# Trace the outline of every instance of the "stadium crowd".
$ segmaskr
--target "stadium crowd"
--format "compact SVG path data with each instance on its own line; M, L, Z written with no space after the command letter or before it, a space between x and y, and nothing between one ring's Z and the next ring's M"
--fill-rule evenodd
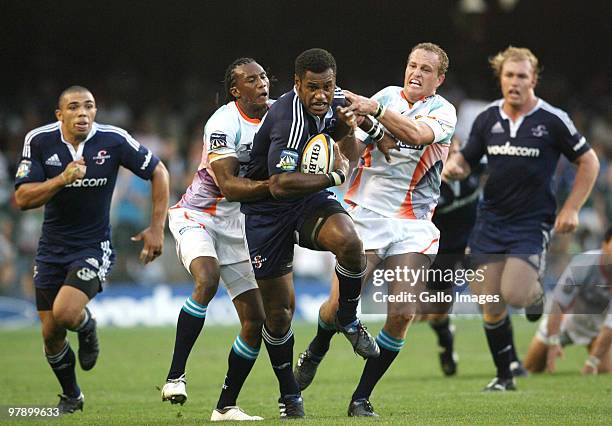
M217 107L225 102L222 84L213 80L199 80L194 77L175 78L174 96L143 94L136 74L122 73L119 86L112 73L94 89L98 96L98 122L111 123L126 129L140 142L151 149L167 165L171 178L171 203L177 201L200 161L203 124ZM42 219L42 208L21 213L13 200L14 177L24 137L28 130L53 121L47 105L54 105L62 88L47 80L40 80L22 90L19 106L0 103L0 295L10 295L33 300L32 267ZM564 255L597 247L603 233L612 222L612 113L603 75L584 81L582 88L570 87L559 74L549 76L544 72L539 91L543 97L567 111L578 129L587 139L598 155L601 167L596 187L581 214L580 227L576 233L554 238L550 253L564 268ZM163 282L184 282L188 279L175 260L173 247L166 251L163 261L143 267L138 264L139 246L128 239L147 223L150 198L148 184L129 173L121 172L112 207L113 244L119 254L108 284L127 283L147 285ZM475 100L471 89L476 83L460 85L450 77L439 92L457 106L459 119L456 136L464 141L472 122L462 122L462 117L475 117L475 111L487 104L491 99ZM557 199L561 203L571 187L574 168L562 157L556 171ZM289 88L272 83L272 98ZM166 244L172 244L172 238L166 238ZM361 87L346 87L357 91ZM552 276L548 283L554 283Z

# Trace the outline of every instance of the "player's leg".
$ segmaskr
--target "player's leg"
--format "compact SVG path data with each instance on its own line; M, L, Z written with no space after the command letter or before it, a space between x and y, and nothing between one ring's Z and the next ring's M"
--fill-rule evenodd
M540 373L544 371L546 367L546 363L548 348L548 346L541 341L537 336L534 336L531 341L526 354L524 363L524 367L531 373Z
M501 279L505 264L505 260L495 260L478 266L477 270L482 271L483 281L471 281L470 286L471 293L477 295L490 295L499 297L499 302L488 302L481 305L483 316L485 333L490 351L497 369L496 377L484 390L511 390L515 388L510 367L512 360L512 334L511 325L505 303L500 295L501 289Z
M62 393L58 407L63 414L72 412L83 409L83 396L76 380L76 357L66 337L67 333L65 328L58 324L53 317L53 303L58 291L57 289L46 289L36 288L36 300L39 317L41 321L42 336L44 343L44 353L47 360L62 388Z
M260 416L250 416L237 407L237 399L242 387L254 364L260 352L262 328L265 318L263 304L260 292L257 287L250 262L246 261L239 263L221 266L221 278L232 300L241 323L241 329L233 344L228 356L228 368L220 396L216 407L211 416L211 421L228 420L262 420Z
M191 351L203 328L206 316L207 306L217 292L219 281L219 266L216 258L209 256L199 256L189 262L189 269L194 281L194 288L190 297L186 299L178 315L175 340L171 363L164 387L162 389L162 401L169 401L173 404L179 403L184 404L187 399L185 370L187 361Z
M418 308L416 303L406 302L387 302L387 318L382 330L378 334L376 340L380 348L380 354L378 358L368 359L364 367L359 383L352 396L348 411L348 416L367 417L377 416L368 400L375 386L396 358L403 346L406 333L410 324L414 318ZM384 266L386 270L402 270L407 269L417 271L426 271L431 262L430 256L418 253L407 253L399 255L394 255L385 259ZM410 282L396 280L388 281L388 294L394 296L411 294L417 300L420 293L425 290L424 276L419 275L416 281Z
M525 307L527 313L527 308L531 307L534 312L537 310L538 314L533 313L528 315L532 319L541 317L542 307L534 308L543 301L543 291L540 281L539 266L529 261L516 257L511 256L507 260L502 277L501 286L501 295L508 305L516 307ZM523 365L516 351L516 346L513 338L511 356L512 356L511 371L515 377L527 376L528 372ZM539 260L541 256L532 256L538 259L537 264L539 265Z
M379 356L379 349L376 343L357 318L357 308L360 297L362 282L366 273L366 258L362 248L362 243L357 233L352 220L346 213L342 212L329 215L321 227L316 240L317 246L332 252L336 257L337 261L335 272L338 279L338 300L337 321L339 329L351 343L356 353L365 358L371 358Z
M328 298L320 307L317 328L317 333L305 351L300 354L295 369L294 374L301 390L306 389L313 380L316 373L317 368L329 349L332 337L337 333L337 329L335 325L335 317L338 309L339 289L339 283L337 275L333 273L330 291ZM382 259L374 253L366 253L367 259L367 268L364 283Z
M64 328L78 333L79 346L78 353L78 359L83 370L91 370L95 365L100 352L97 334L97 323L90 310L86 306L89 301L94 298L101 288L100 273L93 265L87 264L94 258L86 257L87 261L79 259L70 264L68 273L53 303L53 315L57 323Z
M304 417L303 404L298 385L292 370L294 339L291 323L295 309L295 295L293 285L293 274L292 272L279 277L257 280L262 296L266 319L262 331L262 335L273 369L278 381L280 394L279 405L281 417L294 418Z

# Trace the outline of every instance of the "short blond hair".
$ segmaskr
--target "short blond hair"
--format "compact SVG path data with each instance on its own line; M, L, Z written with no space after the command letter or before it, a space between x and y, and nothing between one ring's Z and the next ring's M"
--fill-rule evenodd
M507 61L522 61L527 60L531 65L537 81L541 70L538 59L529 48L510 46L503 51L499 52L494 56L489 58L489 63L494 72L496 77L500 77L504 63Z
M436 44L428 42L423 42L425 43L420 43L414 46L410 52L409 57L415 51L420 49L431 52L437 55L439 59L438 75L443 75L448 71L449 65L449 59L445 51L441 47Z

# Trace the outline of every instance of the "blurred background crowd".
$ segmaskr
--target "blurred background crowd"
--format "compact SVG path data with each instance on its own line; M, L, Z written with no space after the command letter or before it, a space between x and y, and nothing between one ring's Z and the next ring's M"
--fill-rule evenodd
M26 132L53 120L58 95L67 85L82 84L92 91L99 107L96 121L122 127L164 160L171 174L171 203L181 197L200 161L203 125L215 109L225 102L223 76L226 66L238 56L252 56L262 64L273 78L271 98L277 97L292 88L293 59L305 48L324 47L334 54L338 63L338 85L367 96L390 84L402 85L405 62L411 46L423 40L439 43L448 53L452 64L440 92L459 109L458 139L466 140L476 110L501 96L486 59L509 44L531 48L545 68L535 94L566 111L597 153L602 167L596 188L582 212L580 229L572 236L554 239L551 253L561 255L596 247L604 230L612 223L612 76L608 43L610 39L610 2L590 1L587 6L565 1L485 0L431 1L427 5L392 1L341 1L309 6L302 2L234 2L235 10L228 11L227 2L184 2L173 8L154 2L106 2L102 5L66 2L23 2L3 1L2 96L0 100L0 294L33 298L32 268L42 221L42 209L20 212L13 201L13 182ZM143 268L136 259L141 246L128 238L149 224L150 184L123 170L118 180L112 208L113 243L118 255L109 283L154 284L164 282L185 282L189 280L175 256L172 236L167 235L165 252L161 260ZM295 261L298 274L326 280L326 258ZM560 203L567 194L573 179L573 167L563 159L558 166L556 184Z

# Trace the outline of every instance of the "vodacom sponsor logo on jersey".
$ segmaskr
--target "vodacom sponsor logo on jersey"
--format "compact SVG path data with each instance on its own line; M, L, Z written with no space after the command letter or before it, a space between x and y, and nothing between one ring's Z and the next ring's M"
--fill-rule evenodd
M68 187L72 187L76 188L81 187L98 187L105 186L107 183L107 178L85 178L83 179L78 179L72 183L68 185L65 186Z
M521 146L512 146L509 141L502 145L491 145L487 147L487 155L504 155L508 156L529 157L539 157L540 153L540 149Z

